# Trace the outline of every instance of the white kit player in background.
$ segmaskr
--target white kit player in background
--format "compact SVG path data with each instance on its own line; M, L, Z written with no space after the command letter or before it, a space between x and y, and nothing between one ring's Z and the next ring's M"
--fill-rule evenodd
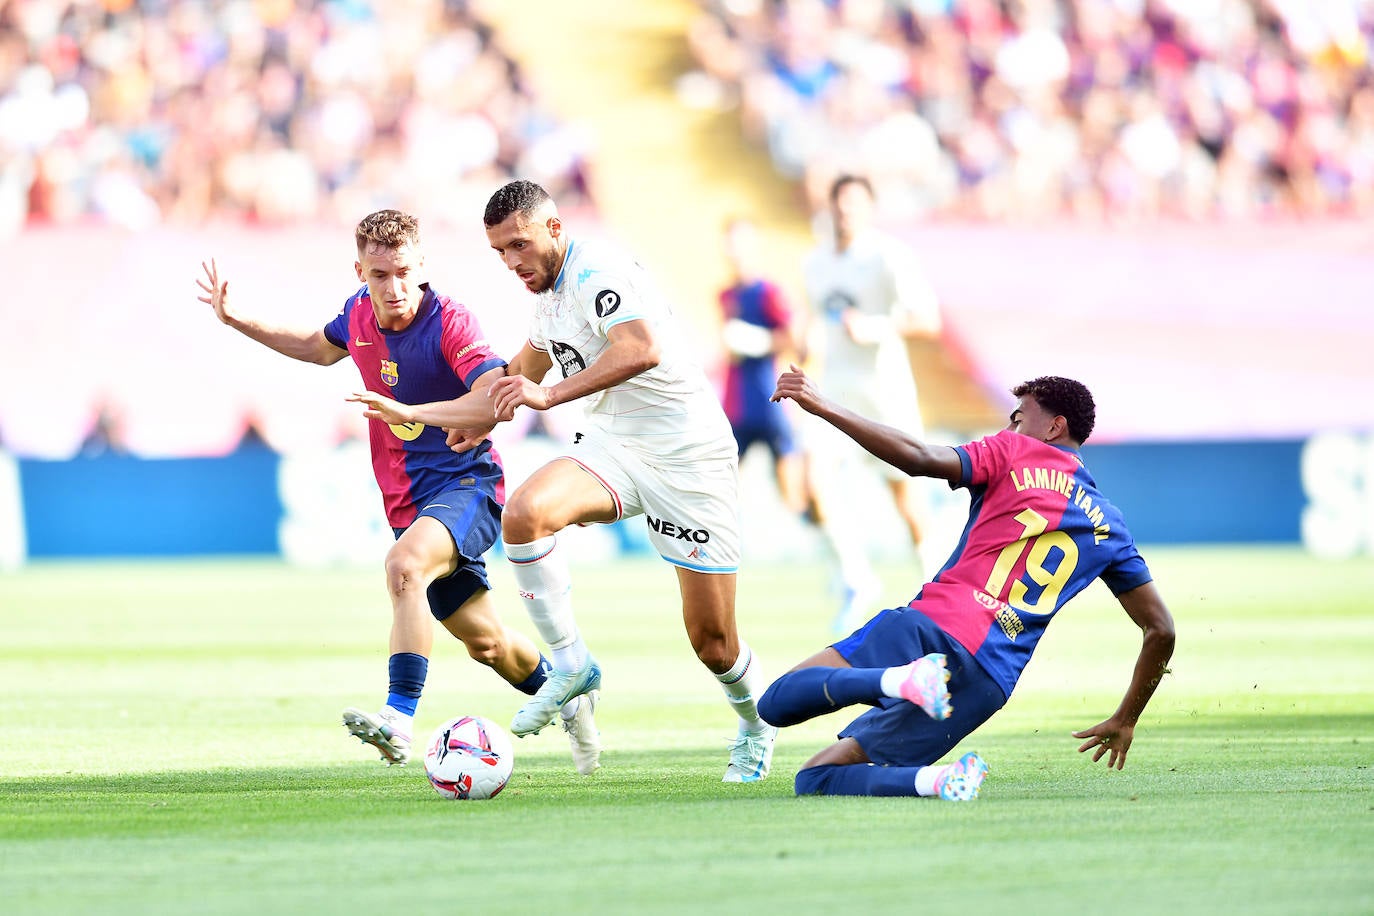
M427 405L378 404L377 409L392 420L432 423L461 431L450 436L456 449L468 446L522 406L542 410L581 398L586 419L563 454L538 469L509 497L503 515L503 540L525 608L549 651L553 670L543 688L514 715L510 730L519 737L540 731L562 710L597 701L602 672L577 627L571 599L571 574L557 535L562 528L644 515L652 546L676 569L687 636L700 661L715 675L738 719L724 782L751 782L765 777L770 767L776 730L758 717L755 699L766 685L753 652L736 634L735 599L740 540L737 495L737 447L726 416L704 372L685 353L666 302L634 259L613 245L569 236L547 191L531 181L514 181L497 190L488 203L483 219L490 245L536 298L529 339L488 393ZM555 365L561 378L549 385L540 384Z
M812 250L805 265L805 286L811 309L810 348L819 360L818 383L838 401L865 415L921 438L924 431L907 345L909 336L937 337L942 329L937 295L917 266L913 252L901 242L873 228L874 197L871 185L863 176L841 175L832 184L829 198L831 235ZM831 628L837 633L847 633L868 618L880 593L880 583L868 556L867 543L873 521L853 492L856 478L882 480L908 532L919 563L926 508L919 484L875 458L828 424L811 422L805 428L811 483L821 530L834 558L841 603Z

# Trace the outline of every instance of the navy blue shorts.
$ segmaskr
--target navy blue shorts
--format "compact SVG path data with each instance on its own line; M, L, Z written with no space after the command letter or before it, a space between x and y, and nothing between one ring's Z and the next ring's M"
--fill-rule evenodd
M732 429L737 443L738 453L741 457L756 441L765 443L775 459L793 454L799 449L790 423L780 404L769 403L761 416L749 416L732 422Z
M431 583L426 591L432 615L439 621L447 619L478 591L491 589L483 555L495 544L501 533L501 506L488 494L477 488L460 488L441 493L430 501L416 516L434 518L447 528L453 540L457 554L457 567L454 572ZM393 528L394 535L399 538L406 529Z
M905 607L885 610L833 646L854 668L882 668L902 665L934 651L945 654L950 677L949 686L953 711L949 718L940 722L929 717L921 708L903 699L888 698L848 724L838 737L854 737L873 763L891 766L923 766L935 763L1007 703L1006 695L965 648L919 611Z

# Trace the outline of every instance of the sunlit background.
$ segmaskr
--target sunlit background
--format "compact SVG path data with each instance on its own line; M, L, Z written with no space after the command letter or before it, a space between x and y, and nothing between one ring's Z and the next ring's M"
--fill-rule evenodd
M665 0L612 2L0 0L0 366L0 566L61 557L275 554L299 563L379 562L389 537L366 456L364 419L343 398L359 384L354 368L296 365L220 325L195 296L201 261L214 257L244 310L275 323L323 327L354 289L352 225L370 210L397 206L420 216L433 285L473 309L501 353L521 344L531 301L487 247L479 219L488 195L512 176L536 179L554 194L572 231L620 240L659 276L704 367L720 378L718 291L727 281L720 231L728 217L747 216L762 229L763 269L802 312L801 260L824 231L824 189L843 170L871 178L885 229L905 239L939 294L946 328L940 341L911 344L930 436L953 444L997 428L1010 405L1009 386L1041 373L1079 377L1098 396L1099 428L1084 457L1145 542L1303 543L1322 555L1374 554L1374 0ZM747 558L784 558L818 549L805 528L780 508L762 453L743 459ZM553 450L577 415L574 408L496 432L515 482ZM639 528L578 532L582 549L607 555L644 550ZM895 521L877 508L874 549L901 552ZM961 507L934 493L947 540Z

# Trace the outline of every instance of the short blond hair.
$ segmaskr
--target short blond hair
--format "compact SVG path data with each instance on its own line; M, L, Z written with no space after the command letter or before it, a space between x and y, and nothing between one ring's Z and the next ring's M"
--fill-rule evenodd
M419 245L419 223L416 217L398 210L386 209L371 213L360 221L355 230L355 239L358 251L362 252L373 246L391 250L395 250L407 245Z

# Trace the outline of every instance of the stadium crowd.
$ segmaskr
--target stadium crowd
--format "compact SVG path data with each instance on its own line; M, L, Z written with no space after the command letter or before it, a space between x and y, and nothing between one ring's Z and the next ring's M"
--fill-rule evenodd
M467 0L214 0L0 0L0 238L26 224L66 224L91 220L133 228L233 218L267 225L319 219L351 223L384 205L470 215L493 186L514 173L537 179L569 203L584 197L583 138L540 108L519 68Z
M690 39L702 72L691 85L708 90L702 97L737 104L747 133L767 148L780 173L801 181L812 213L823 209L825 189L838 171L864 172L873 180L888 219L933 214L1006 220L1069 215L1228 217L1374 214L1374 81L1369 60L1374 37L1374 3L1369 0L704 0Z

